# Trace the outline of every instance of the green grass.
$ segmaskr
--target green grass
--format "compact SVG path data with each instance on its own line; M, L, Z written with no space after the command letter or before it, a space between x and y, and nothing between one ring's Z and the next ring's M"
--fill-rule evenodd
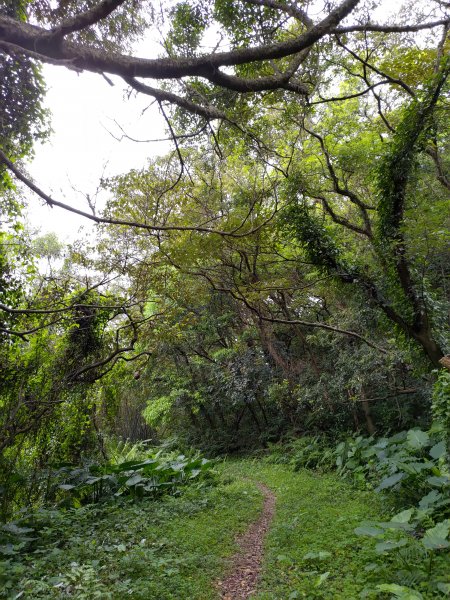
M359 599L361 590L370 582L370 573L364 569L374 557L373 541L356 536L353 530L364 520L380 517L379 499L372 493L356 490L332 474L319 475L309 471L294 472L287 466L265 464L260 461L240 461L227 466L227 472L265 482L276 494L277 500L275 517L267 539L266 555L259 594L255 595L255 600L287 600L296 598L346 600Z
M158 501L118 502L45 516L49 524L41 530L41 537L33 552L24 555L22 559L1 563L3 573L0 577L0 598L15 598L18 593L23 592L21 598L40 599L71 597L81 599L101 599L206 600L218 597L213 585L226 568L226 559L236 551L234 539L237 532L245 530L250 522L256 519L262 507L262 497L258 489L248 481L239 480L206 489L187 489L180 497L166 497Z
M61 598L116 600L128 598L147 600L218 600L218 593L214 585L227 569L227 560L236 550L235 538L262 512L262 494L252 481L261 481L271 488L277 496L276 513L266 541L266 550L260 587L253 600L292 600L296 598L331 600L357 600L361 598L393 598L391 594L380 595L372 591L378 583L403 583L398 578L398 566L392 558L375 555L373 539L355 535L354 530L362 521L381 520L380 497L371 492L356 490L334 474L319 474L308 471L293 472L289 466L269 464L259 460L228 461L220 467L222 481L216 486L186 488L178 497L167 496L156 501L144 500L134 502L121 500L64 512L58 511L43 513L40 517L39 535L27 553L18 554L0 564L0 598L50 599ZM446 554L438 558L444 582ZM443 597L427 593L423 598Z

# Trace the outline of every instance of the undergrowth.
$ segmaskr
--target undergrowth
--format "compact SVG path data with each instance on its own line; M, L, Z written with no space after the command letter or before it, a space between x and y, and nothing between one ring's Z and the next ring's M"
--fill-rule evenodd
M306 436L283 445L274 445L265 462L289 465L294 471L304 468L323 473L335 470L339 476L348 481L355 490L378 492L383 502L383 519L372 520L365 514L363 522L353 530L355 534L372 540L374 555L365 565L366 583L360 587L360 598L396 598L400 600L419 600L425 598L441 598L450 596L450 540L450 476L447 459L445 431L438 425L426 432L416 428L383 438L357 436L349 437L335 446L323 436Z
M213 583L220 577L226 563L225 559L236 551L234 539L237 532L245 530L249 522L256 518L262 506L262 497L258 489L248 481L221 482L215 486L187 486L176 496L167 496L151 500L147 498L136 500L122 497L75 509L49 509L36 511L30 524L29 540L25 549L9 556L4 556L0 564L0 598L50 599L54 598L107 599L207 600L218 597Z

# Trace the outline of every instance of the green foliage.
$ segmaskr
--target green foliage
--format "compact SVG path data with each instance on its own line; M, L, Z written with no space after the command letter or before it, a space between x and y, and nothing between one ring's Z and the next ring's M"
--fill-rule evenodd
M357 523L368 514L376 518L381 514L378 499L365 491L356 490L333 473L318 474L308 470L300 470L294 473L290 467L278 464L274 465L255 460L234 462L227 466L227 471L261 481L271 488L277 497L275 517L266 542L266 551L260 586L254 597L258 600L288 599L292 598L352 600L357 598L371 576L364 566L376 557L369 539L359 538L353 531Z
M391 242L398 238L400 227L402 223L406 191L406 187L410 180L412 171L416 162L417 154L424 149L432 130L433 120L433 113L438 102L440 93L450 73L450 61L448 57L443 60L437 73L430 81L424 83L424 88L419 99L414 99L405 110L388 150L381 161L378 172L378 185L380 197L379 204L379 233L381 241Z
M170 53L183 56L190 56L194 55L210 19L208 13L209 6L205 8L205 4L190 4L189 2L183 1L175 5L171 10L171 29L167 37L167 46Z
M261 507L261 493L250 481L227 481L213 487L186 486L178 496L165 496L151 501L146 498L137 503L121 497L111 501L69 510L40 510L24 518L30 540L21 542L26 532L10 533L10 539L15 538L11 554L4 556L0 566L0 598L10 598L20 594L32 600L58 598L65 596L81 599L106 598L120 599L128 596L139 599L158 598L166 600L177 600L181 597L199 600L213 600L217 595L213 584L223 573L227 560L236 550L235 537L255 519Z
M266 460L270 463L291 465L295 471L305 468L322 472L328 472L334 469L335 463L335 454L333 446L330 440L323 436L306 436L294 439L288 442L283 441L282 443L269 445L269 454Z
M342 251L339 249L337 241L330 228L329 229L318 214L304 203L291 203L284 215L281 226L291 232L303 245L309 258L314 264L325 272L348 271L348 267L342 263ZM296 183L295 179L288 184L288 192L293 192Z
M446 346L446 324L448 312L443 316L441 303L447 306L448 298L429 277L434 268L429 257L428 229L436 218L436 232L441 231L449 209L438 206L441 202L447 206L448 194L436 192L432 184L430 168L424 156L425 151L432 155L438 135L444 145L447 138L439 115L449 70L447 57L432 78L421 83L421 90L415 99L402 105L388 116L397 122L388 144L380 144L373 121L363 133L358 126L358 104L351 100L324 113L310 114L311 122L306 129L312 140L305 141L299 164L282 186L286 207L279 222L282 231L300 245L308 260L312 262L320 273L326 273L342 283L351 285L361 291L361 300L383 313L399 337L399 344L407 349L407 340L416 340L435 367ZM358 128L358 142L352 138Z
M108 458L108 462L112 464L122 464L120 463L136 460L145 460L149 441L147 440L140 440L136 442L108 436L104 441L103 445L104 453Z
M144 458L124 460L117 463L117 455L114 461L103 464L91 464L85 467L78 467L71 465L64 465L49 474L48 493L48 499L55 498L58 503L78 506L84 503L97 502L110 496L130 495L137 498L145 496L158 496L165 493L175 494L180 486L189 483L206 481L212 474L210 461L198 455L187 459L183 454L173 457L161 455L161 452L150 453L146 452Z
M108 306L112 297L100 296L92 292L88 295L73 291L73 295L65 290L58 302L67 303L78 302L71 315L69 310L48 326L40 327L39 317L34 314L14 316L10 325L18 328L35 326L38 330L30 340L18 338L14 343L4 343L0 352L2 371L0 379L0 420L1 424L0 443L2 450L0 465L2 480L1 506L4 517L22 506L39 502L39 496L45 493L46 467L51 463L64 461L77 462L88 454L96 454L98 445L95 429L95 416L100 407L97 390L87 384L86 378L78 378L77 371L97 360L107 345L108 333L107 329L111 313L111 308L101 309L102 305ZM26 299L21 295L18 302L13 303L10 293L7 301L21 309ZM14 478L27 481L27 486L16 485Z
M446 182L448 134L443 95L449 62L437 66L437 36L432 30L418 47L407 34L380 44L378 33L351 37L352 55L343 46L351 38L327 36L292 62L292 57L242 64L215 72L215 80L233 82L233 77L255 77L269 85L263 93L242 93L190 77L164 85L193 102L217 107L230 117L219 123L165 108L178 151L151 160L147 167L101 182L108 195L104 216L163 227L160 232L124 226L100 227L97 247L75 243L60 268L39 274L41 258L62 259L61 246L52 234L30 242L20 224L21 201L9 178L4 178L5 231L0 234L0 300L3 304L0 326L0 433L3 514L9 515L51 496L82 502L116 493L140 494L175 484L172 466L152 468L138 446L108 447L108 434L136 440L177 436L182 446L194 445L215 454L255 450L295 432L298 437L285 456L272 450L272 460L327 471L334 457L322 433L336 440L349 430L388 435L402 428L429 426L430 379L420 377L428 370L410 342L415 339L435 365L448 341L448 200L440 187ZM164 48L172 59L202 56L211 35L223 30L228 51L293 40L309 27L300 7L222 0L200 4L197 0L163 3L157 12L149 2L126 1L98 23L67 35L68 42L116 54L131 46L152 26L165 32ZM442 489L430 487L429 477L445 478L438 439L415 430L398 440L349 440L338 451L341 472L359 483L393 491L398 503L424 495L437 511ZM1 60L0 97L6 98L0 143L15 162L30 155L33 141L45 135L46 116L42 109L43 84L34 60L6 53ZM97 0L42 2L0 2L0 12L50 29L95 5ZM448 384L441 377L434 401L436 419L448 430ZM92 579L90 569L75 568L69 588ZM384 69L418 92L413 102L398 81L385 80ZM57 476L66 490L54 486L51 464L70 463ZM270 80L285 71L283 89L271 89ZM364 68L358 54L369 56L374 69ZM291 91L298 84L307 88L307 98ZM99 453L110 457L109 465L99 464ZM317 586L328 585L326 570Z
M132 44L140 39L145 30L153 25L155 18L155 12L148 0L130 0L119 5L114 12L98 22L92 27L88 27L76 32L70 36L73 40L87 43L95 47L117 52L126 50L131 48ZM43 26L54 26L63 20L72 18L82 12L95 7L95 0L85 0L81 2L73 0L68 0L56 5L45 1L27 2L29 15Z
M379 491L387 492L391 504L398 509L405 506L418 505L423 512L423 516L435 518L450 514L449 477L445 454L445 447L440 433L433 430L429 433L416 429L402 432L388 438L375 439L359 437L347 439L336 447L336 465L340 474L362 484L368 483Z
M393 510L401 510L387 521L365 522L354 530L356 534L374 539L376 553L380 556L374 563L371 572L381 580L389 578L391 583L381 584L369 589L394 593L394 597L405 598L432 597L446 586L445 566L448 562L448 535L450 527L450 479L444 442L440 431L433 430L428 433L417 428L386 438L378 439L358 437L349 439L339 444L336 449L338 472L345 476L349 476L360 485L369 484L381 492Z
M441 430L432 429L429 433L416 428L385 438L377 439L360 436L349 437L334 448L330 447L330 441L322 438L302 438L272 447L267 462L288 465L296 470L300 467L315 468L319 473L332 468L333 461L339 476L349 479L361 491L375 488L383 497L386 515L384 520L372 521L365 519L354 531L355 535L374 541L373 555L367 554L364 575L359 591L362 598L378 598L381 592L390 592L400 598L434 598L447 589L448 581L447 576L450 521L450 476L446 460L446 452ZM328 573L329 547L325 544L318 546L318 538L314 540L316 550L307 552L302 559L316 566L317 577ZM301 566L283 551L282 559L289 567L296 577ZM318 597L346 597L335 590L332 594ZM319 509L325 510L322 500ZM313 499L317 503L317 490ZM358 597L355 593L347 597ZM302 535L306 526L303 522ZM322 484L316 478L316 485Z
M41 74L41 67L28 57L14 53L2 52L0 56L0 95L2 102L0 122L0 148L7 156L13 162L32 154L33 144L36 140L44 140L48 134L48 113L42 106L45 91L45 87ZM29 0L16 1L4 0L0 3L0 15L4 15L26 21ZM11 187L11 182L3 164L0 164L0 194Z
M450 465L450 373L445 370L441 370L433 389L433 393L432 414L437 428L441 430L446 444L447 452L447 460Z
M355 534L372 537L376 541L375 550L379 557L375 562L371 570L379 579L388 578L393 582L388 584L377 584L373 590L398 592L400 598L421 598L436 597L440 591L445 591L448 582L446 576L446 567L448 563L448 554L446 550L450 545L448 538L450 524L449 520L438 521L434 526L424 529L415 517L413 509L407 509L396 515L386 522L369 523L355 529Z

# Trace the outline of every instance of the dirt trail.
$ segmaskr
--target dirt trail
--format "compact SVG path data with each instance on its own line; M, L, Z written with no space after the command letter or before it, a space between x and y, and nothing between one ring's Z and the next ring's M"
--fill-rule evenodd
M262 513L259 519L250 526L247 531L237 539L240 550L233 558L229 575L217 584L220 591L222 600L245 600L255 593L260 573L265 538L274 514L276 498L274 494L268 487L261 483L256 483L264 496L264 501Z

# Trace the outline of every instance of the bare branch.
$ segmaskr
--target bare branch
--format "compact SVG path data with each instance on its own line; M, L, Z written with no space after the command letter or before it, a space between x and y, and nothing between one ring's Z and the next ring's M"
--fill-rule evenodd
M103 126L106 131L117 141L120 142L124 139L126 139L136 143L159 143L173 140L173 137L159 138L141 139L135 138L126 133L125 129L122 127L118 121L114 119L113 121L116 126L120 129L122 135L116 135L110 131L110 130ZM207 123L203 123L205 124L199 129L191 133L181 134L177 134L176 137L178 140L185 139L190 139L195 138L202 134L207 128Z
M328 325L318 322L313 322L296 319L282 319L274 317L267 317L262 315L259 310L248 302L243 296L237 295L230 289L216 287L217 291L224 291L228 293L237 300L239 300L245 304L251 311L256 313L261 321L291 325L299 325L309 328L326 330L331 332L349 336L359 340L385 354L388 354L387 350L375 344L363 336L355 332Z
M340 34L344 33L363 32L399 33L405 33L412 32L412 33L447 25L450 21L450 18L419 24L407 25L400 25L390 24L383 25L368 23L361 25L354 25L346 27L339 27L334 29L332 33Z
M400 79L395 78L390 76L386 72L382 71L366 60L361 57L341 41L337 35L336 37L338 45L344 49L354 58L368 68L393 84L397 85L403 88L408 94L410 96L414 98L415 94L413 90L406 83Z
M310 196L320 201L325 211L331 218L334 222L361 235L364 235L370 238L372 238L371 232L356 225L344 217L337 214L331 206L328 200L323 196L314 194Z
M157 225L122 219L117 219L99 216L83 211L54 199L44 192L19 170L15 166L0 149L0 164L2 163L23 183L47 203L51 207L55 206L81 216L98 224L105 224L126 226L149 231L190 231L218 235L224 237L242 238L253 234L260 230L272 220L277 210L261 224L246 232L239 234L236 232L240 229L240 225L230 231L221 230L198 226Z
M123 77L124 81L134 89L139 92L153 97L159 102L167 101L192 113L203 117L208 120L222 119L226 119L226 114L212 106L203 106L195 103L187 99L170 92L149 86L131 77Z
M450 178L445 172L441 157L439 153L436 145L428 146L425 151L432 159L435 165L437 176L438 181L448 190L450 190Z
M313 322L297 319L282 319L274 317L269 317L262 315L260 310L250 303L241 293L237 294L234 290L216 284L208 274L204 272L190 271L181 269L179 266L172 262L173 265L181 271L193 275L199 275L205 278L210 284L214 290L226 293L230 295L236 300L243 303L250 311L256 314L261 321L291 325L298 325L315 329L320 329L344 335L358 339L373 348L384 354L388 354L387 350L375 344L363 336L355 332L328 325L318 322Z
M304 127L305 131L318 140L327 165L327 168L333 184L333 189L335 193L346 197L359 208L365 227L364 233L370 238L372 237L372 229L370 220L367 211L372 208L359 198L359 197L356 193L346 187L342 187L340 183L332 162L328 151L325 145L324 139L318 134L310 130L306 127Z
M164 118L167 125L173 141L175 145L176 152L179 160L180 166L180 171L175 182L168 188L160 193L158 199L162 197L164 194L169 192L175 188L181 180L185 169L185 165L184 160L179 147L178 141L170 121L164 110L163 106L161 102L159 102L160 110Z
M360 340L360 341L384 354L388 354L387 350L375 344L363 336L353 331L343 329L317 322L311 322L294 319L293 320L281 319L273 317L267 317L259 316L264 321L292 325L299 325L310 328L316 328L344 335Z
M343 96L337 97L322 98L319 93L320 100L309 102L308 103L310 106L318 104L322 104L330 102L344 101L355 98L360 97L368 93L376 88L376 87L390 83L390 80L384 80L371 85L370 85L365 89L359 92L355 92L355 93Z
M44 329L53 325L61 321L61 317L57 319L52 321L48 323L42 324L33 328L27 330L21 331L17 331L2 327L0 327L0 332L13 336L21 338L24 341L28 341L27 336L40 330Z

